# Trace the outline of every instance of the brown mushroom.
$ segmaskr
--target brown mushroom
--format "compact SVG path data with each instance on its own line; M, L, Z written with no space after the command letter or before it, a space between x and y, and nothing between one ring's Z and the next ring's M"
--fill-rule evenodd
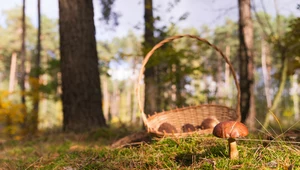
M248 131L247 127L243 124L239 122L235 121L227 121L217 124L213 130L213 135L220 138L228 138L229 152L230 159L237 159L238 157L238 152L235 138L243 137L248 135Z
M169 123L165 122L161 124L158 129L159 132L168 133L177 133L177 131L175 127Z
M204 119L201 124L200 127L202 130L207 129L211 129L215 127L219 122L215 117L211 117Z
M185 132L192 132L196 130L195 126L191 124L187 123L188 124L184 124L182 127L182 131Z

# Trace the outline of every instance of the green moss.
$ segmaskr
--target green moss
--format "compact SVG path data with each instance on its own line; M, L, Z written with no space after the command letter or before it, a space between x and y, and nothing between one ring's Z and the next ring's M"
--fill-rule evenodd
M144 143L136 147L127 147L115 149L110 148L108 144L115 139L110 141L103 138L108 137L112 137L114 130L104 129L87 134L73 135L68 134L48 135L47 140L43 137L29 141L25 141L15 142L13 145L9 144L4 144L4 149L0 151L0 166L6 169L62 169L66 168L85 169L182 169L271 169L273 165L277 169L287 169L292 166L296 169L300 169L300 164L299 160L300 154L300 149L299 145L293 145L283 141L279 143L272 142L266 147L263 146L263 141L238 141L238 148L240 155L239 160L230 160L228 157L228 148L226 140L221 139L210 136L198 136L179 139L167 138L159 140L155 140L151 143L147 144ZM99 134L95 138L91 139L92 135ZM256 136L250 136L252 139Z

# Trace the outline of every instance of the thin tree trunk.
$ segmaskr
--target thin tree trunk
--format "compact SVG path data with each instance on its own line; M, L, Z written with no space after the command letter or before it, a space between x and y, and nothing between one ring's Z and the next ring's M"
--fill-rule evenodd
M223 70L222 69L223 63L222 63L223 61L221 57L221 56L218 55L217 62L217 70L216 77L217 81L216 79L217 84L216 91L216 102L218 103L222 103L223 101L221 100L225 100L222 98L224 97L222 93L222 85L223 81L222 78L222 74Z
M134 89L132 89L130 90L131 94L130 92L131 97L132 101L131 99L130 108L131 109L130 116L130 120L131 124L135 124L136 122L136 117L135 102Z
M175 85L174 94L175 94L175 98L174 101L176 102L173 102L176 107L181 107L183 104L183 100L181 94L182 89L181 86L180 69L180 64L179 60L176 59L175 65L174 63L173 65L173 69L171 74L174 76L174 83L172 83L172 87L173 86Z
M248 124L250 130L253 130L255 125L255 117L256 113L255 113L254 90L254 77L253 42L253 25L251 17L251 7L250 0L239 0L239 32L240 46L239 50L240 62L240 74L241 96L241 121Z
M15 79L16 71L17 57L17 53L14 52L12 55L11 60L10 70L9 87L9 93L12 93L14 91ZM5 122L7 129L7 134L10 139L12 136L12 129L10 128L12 125L11 116L12 115L8 114L6 116L6 122Z
M126 96L126 104L125 102L126 108L126 117L129 116L130 118L131 121L132 109L131 104L132 104L132 100L131 96L132 97L131 93L132 87L131 82L128 81L125 85L126 87L125 86ZM131 123L133 122L129 122Z
M286 54L285 50L286 50L285 48L282 44L280 40L282 39L281 37L282 33L280 17L279 12L278 3L277 5L277 0L274 0L276 15L276 20L278 36L278 41L276 45L280 52L282 60L283 60L283 65L281 71L281 78L279 88L275 96L272 104L269 110L269 112L267 112L266 117L264 122L263 127L266 128L269 126L270 119L272 119L271 113L273 113L278 106L281 100L281 96L283 92L285 84L287 79L288 65L288 57L284 55Z
M40 76L40 72L41 48L41 7L40 0L37 0L38 18L38 25L37 42L37 46L36 48L37 52L35 60L35 69L32 71L34 71L33 75L34 79L35 77L36 83L39 83ZM33 110L29 124L29 131L31 134L35 134L37 132L38 128L38 122L39 104L40 97L39 94L39 85L36 85L31 88L35 88L33 90Z
M227 95L226 93L228 100L227 98L226 102L227 100L226 105L230 106L228 105L231 105L232 93L232 89L230 83L230 71L229 66L226 62L225 65L225 87L227 90L226 89L227 93ZM226 45L225 52L225 54L230 61L230 46L228 45Z
M299 75L295 74L291 76L290 77L292 85L292 89L291 92L294 108L294 119L297 120L300 118L299 103L299 97L298 93L299 89L298 80L298 76Z
M263 38L262 37L261 44L261 57L262 67L263 79L264 77L265 91L266 99L267 103L267 107L268 109L271 108L272 103L271 99L270 90L270 74L268 70L267 61L267 49L266 45L267 45Z
M248 118L247 118L245 123L247 124L250 131L252 131L256 130L255 123L256 125L256 107L254 91L255 87L254 78L255 69L253 67L254 67L254 63L252 59L252 63L250 67L252 67L251 69L253 70L252 73L251 80L253 80L249 82L251 82L250 89L250 108L248 116Z
M26 6L26 2L27 1L23 0L22 17L22 29L21 42L22 40L21 48L21 52L20 57L21 61L20 70L21 75L20 78L21 98L21 102L23 105L23 112L22 110L24 117L22 126L24 129L27 125L26 126L27 116L26 100L25 93L26 89L25 88L25 84L26 70L25 66L26 56L26 44L25 40L26 34L26 19L25 21L26 16L25 12Z
M162 64L160 64L155 66L154 67L154 72L155 80L154 87L156 91L155 97L156 104L156 108L154 112L159 112L163 110L162 107L163 109L166 105L163 104L166 100L163 96L162 94L164 93L165 85L163 81L163 76L161 76L161 74L166 67Z
M112 96L110 99L111 101L111 105L110 103L111 107L110 108L111 118L120 118L120 91L118 87L118 83L116 82L114 82L112 86L113 89Z
M102 80L103 84L102 82L103 92L103 111L105 119L109 122L110 122L109 115L110 99L111 96L110 95L108 87L108 80L106 76L103 76Z
M150 67L146 67L145 72L145 97L144 112L147 114L152 114L156 111L158 111L157 101L156 101L158 93L158 86L156 82L155 69L154 65ZM151 48L154 44L154 22L153 13L152 0L144 0L144 9L145 7L144 16L145 25L144 42L144 48L143 52L145 57L146 54Z
M288 63L288 59L289 58L285 57L283 63L281 74L281 78L279 88L274 98L271 108L270 108L268 113L267 111L266 117L264 122L263 127L266 128L269 126L270 117L272 116L271 113L273 113L277 107L281 100L281 96L283 92L286 80L287 80ZM283 57L283 54L282 55Z
M137 100L135 96L135 89L137 89L137 84L135 83L133 83L132 88L130 91L131 93L130 92L131 98L131 102L130 106L131 110L130 117L130 122L133 124L137 123L136 120L136 113L138 112L137 109ZM136 71L136 66L138 61L137 58L139 57L134 57L133 60L132 70L132 75L135 75ZM137 82L137 79L133 76L131 81L133 82Z
M9 91L10 93L14 91L15 82L16 72L17 57L17 53L14 52L12 55L10 68L10 72L9 85Z
M139 112L138 109L137 105L138 105L134 91L135 91L136 88L137 89L136 85L134 85L134 89L132 91L131 96L132 94L132 100L133 98L131 105L132 109L131 118L131 122L133 122L135 124L139 124L139 122L137 122L137 113ZM134 82L136 82L135 80Z

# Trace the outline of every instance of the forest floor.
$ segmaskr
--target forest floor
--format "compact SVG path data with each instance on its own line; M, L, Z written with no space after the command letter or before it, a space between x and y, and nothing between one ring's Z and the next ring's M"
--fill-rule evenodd
M238 146L240 157L236 160L230 160L228 157L228 150L227 141L222 139L216 138L211 135L201 136L196 136L178 139L174 138L153 139L149 142L134 143L135 145L120 146L115 148L111 147L111 144L118 139L127 135L134 133L130 128L122 127L114 127L116 128L102 129L84 134L44 133L33 139L13 140L2 141L0 145L0 169L50 169L80 170L83 169L106 169L110 170L129 169L282 169L286 170L295 169L300 169L300 143L283 140L286 139L279 136L271 141L264 140L256 135L250 135L244 140L238 140Z

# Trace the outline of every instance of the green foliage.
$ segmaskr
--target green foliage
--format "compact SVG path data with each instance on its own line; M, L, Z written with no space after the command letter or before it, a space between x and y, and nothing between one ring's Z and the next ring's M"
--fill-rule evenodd
M31 72L30 71L27 81L29 86L24 93L28 99L26 105L27 110L26 111L28 114L21 116L27 116L22 118L24 120L16 122L19 118L11 113L4 124L6 129L12 129L11 132L16 133L13 131L19 130L19 125L25 120L32 120L29 118L33 115L33 109L31 106L32 102L38 99L42 101L49 100L47 106L43 103L39 109L44 111L39 113L42 115L52 115L49 113L59 114L56 108L45 109L44 107L49 107L52 99L57 100L60 98L58 90L60 79L59 74L60 70L59 61L59 47L58 24L57 20L54 20L42 15L42 32L41 37L42 41L41 62L41 69L37 70L34 68L30 68L31 62L33 62L36 54L36 39L37 29L33 25L29 17L26 18L26 68L29 68ZM1 60L0 65L0 70L4 76L1 76L1 81L5 82L9 80L9 74L11 62L11 56L13 52L19 53L21 46L21 36L22 31L21 26L21 8L20 6L7 10L3 12L4 25L0 25L0 35L2 38L0 44L0 56ZM9 105L15 105L17 109L19 99L12 102ZM40 75L40 80L32 78L33 75ZM17 69L16 79L18 79L20 69ZM15 94L13 99L21 97ZM9 108L7 112L11 112L11 108ZM43 116L40 120L46 120ZM27 122L31 125L34 122ZM2 85L6 89L7 85ZM47 114L43 114L46 109ZM20 59L18 55L16 59ZM17 60L17 68L19 63ZM39 98L40 94L42 98ZM53 119L49 118L47 119L51 120ZM26 131L22 129L24 133Z
M275 90L276 93L273 97L272 101L271 112L275 112L276 115L280 117L286 110L289 110L290 104L287 103L291 102L288 96L289 94L284 92L285 89L289 89L284 85L288 82L286 78L289 75L294 74L296 69L299 62L293 60L298 57L295 55L295 51L290 48L293 46L297 46L297 43L293 42L293 36L288 32L291 32L291 28L289 25L290 22L296 19L294 16L281 16L273 17L265 13L261 12L259 13L255 13L256 19L254 23L254 55L257 56L255 62L256 66L259 67L261 66L261 39L267 42L266 49L266 53L268 60L267 66L270 70L271 76L270 87ZM271 108L267 108L264 95L256 95L257 113L267 113L265 117L264 116L266 114L258 114L256 118L264 117L266 126L268 123L268 117L269 112L267 111ZM264 85L261 80L263 79L259 69L256 78L256 86L258 93L256 94L264 94ZM288 64L285 68L284 63Z
M142 54L141 53L141 38L136 35L131 31L129 31L127 35L124 37L120 38L114 37L111 41L107 42L103 42L101 41L97 42L97 48L100 64L99 69L101 70L100 73L106 75L104 74L109 75L108 71L111 63L118 64L124 62L134 62L131 60L135 60L140 58Z
M21 7L15 7L15 8L8 10L4 11L3 13L3 17L5 21L5 24L0 32L1 41L0 44L0 53L1 63L3 64L3 68L0 68L2 73L6 73L3 75L9 75L9 71L12 53L16 52L19 53L21 48L21 35L22 31L21 26L21 11L22 13ZM28 56L32 55L33 54L31 50L27 50L29 49L35 46L35 35L36 31L33 25L28 17L26 17L26 43L27 51L26 52Z
M118 25L119 24L118 19L120 16L120 14L114 11L113 12L113 7L115 0L100 0L101 9L101 13L102 15L101 20L105 21L106 24L109 24L111 20L113 23L113 27Z
M57 91L60 84L59 82L61 81L60 78L59 73L60 75L60 60L58 59L52 58L47 61L45 68L40 71L42 76L41 78L42 82L40 85L38 90L41 92L42 92L43 96L47 97L48 99L52 99L56 101L60 99L60 97L58 91Z
M289 31L284 35L283 39L283 43L286 47L287 51L287 56L290 58L289 65L288 75L293 75L297 69L300 69L300 31L299 33L300 25L300 18L296 18L291 20L290 19Z

